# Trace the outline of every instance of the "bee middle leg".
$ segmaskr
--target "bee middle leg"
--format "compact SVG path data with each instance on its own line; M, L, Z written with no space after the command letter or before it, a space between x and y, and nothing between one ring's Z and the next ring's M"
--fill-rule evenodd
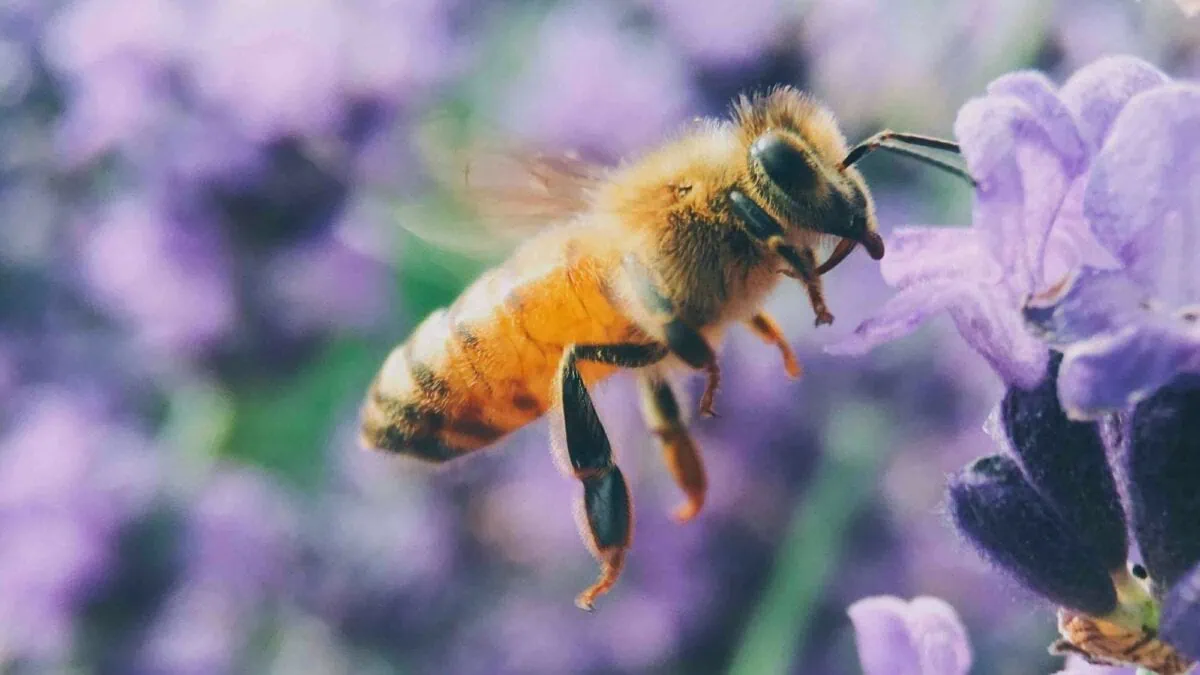
M800 364L778 325L769 314L759 312L749 319L748 323L754 333L767 343L774 345L780 350L788 376L794 379L800 377L802 370Z
M630 256L624 260L624 270L637 295L637 301L661 321L657 329L651 331L655 338L665 343L670 352L692 368L705 371L707 380L699 405L701 415L707 417L717 417L713 404L716 392L720 383L720 370L715 351L704 336L699 331L677 316L677 309L654 281L648 269L634 257Z
M687 501L675 510L674 517L678 522L687 522L697 515L704 503L707 489L707 481L702 458L684 423L676 396L669 382L660 376L655 374L643 376L639 381L642 397L643 412L648 426L657 438L669 471L676 482L683 491Z
M598 579L577 597L575 605L585 610L591 610L597 597L607 592L616 583L623 567L625 554L631 542L633 520L631 498L624 476L615 463L609 441L578 368L578 360L594 361L627 367L641 367L660 361L668 353L665 347L653 344L619 344L615 345L574 345L567 348L560 365L558 381L562 406L567 460L572 473L583 485L583 494L576 511L578 525L586 545L602 566Z

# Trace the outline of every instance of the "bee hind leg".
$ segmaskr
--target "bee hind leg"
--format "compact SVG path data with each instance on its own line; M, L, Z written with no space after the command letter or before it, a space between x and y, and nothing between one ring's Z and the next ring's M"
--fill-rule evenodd
M774 345L780 350L784 363L785 370L790 378L794 379L800 377L802 369L794 353L778 325L770 315L761 312L752 316L748 323L753 332L768 344Z
M558 386L562 406L567 464L571 472L583 485L583 495L576 508L577 522L585 543L602 567L598 579L577 597L575 605L585 610L591 610L597 597L607 592L618 579L624 564L625 554L631 542L633 519L631 497L624 476L615 463L609 441L577 366L579 360L595 361L627 367L639 367L651 364L665 357L666 349L658 345L621 344L597 346L577 345L567 348L559 369Z
M675 394L669 382L657 375L645 375L639 381L642 397L643 412L648 426L657 438L669 471L677 484L683 491L687 501L675 510L674 517L679 522L687 522L696 516L704 504L707 487L707 481L702 458L681 417L681 411Z

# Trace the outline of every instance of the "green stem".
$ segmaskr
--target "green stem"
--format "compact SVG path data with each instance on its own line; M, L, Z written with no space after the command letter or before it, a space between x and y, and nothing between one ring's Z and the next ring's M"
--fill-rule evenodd
M730 675L765 675L785 672L802 654L811 616L833 574L840 552L843 537L855 515L870 500L884 456L889 421L879 409L866 406L845 406L829 422L830 437L809 491L797 506L760 604L751 618L744 639L735 654L729 671Z

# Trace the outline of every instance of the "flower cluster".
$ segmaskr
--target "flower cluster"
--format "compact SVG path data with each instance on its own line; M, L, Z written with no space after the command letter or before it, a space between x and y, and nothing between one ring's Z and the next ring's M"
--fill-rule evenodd
M847 609L856 634L859 658L864 675L966 675L969 671L973 658L966 631L953 607L941 599L930 597L918 597L909 602L890 596L876 596L857 601Z
M1108 57L1081 69L1057 90L1042 74L1023 72L1002 76L960 110L955 130L970 171L978 183L971 229L912 227L893 232L882 268L885 280L900 292L830 352L859 353L908 334L935 314L948 313L965 341L990 364L1008 388L991 426L1003 452L978 459L951 479L948 498L955 525L989 560L1027 588L1060 606L1058 650L1094 663L1142 666L1160 673L1183 673L1200 655L1200 538L1194 533L1200 510L1194 487L1200 476L1200 393L1195 375L1200 373L1200 203L1196 199L1200 168L1200 85L1172 81L1147 63L1127 57ZM1139 554L1131 552L1130 529Z
M1060 606L1061 650L1075 652L1101 663L1142 665L1162 674L1183 673L1200 654L1200 542L1194 527L1200 520L1200 501L1193 486L1200 475L1200 390L1172 384L1138 404L1127 421L1109 421L1117 430L1105 430L1099 422L1070 420L1058 401L1054 383L1063 358L1055 354L1043 382L1029 391L1015 386L1007 391L1000 410L998 441L1006 451L978 459L950 480L950 511L956 526L986 557L1026 587ZM1139 547L1141 562L1130 561L1129 528Z
M1058 391L1072 418L1094 417L1140 400L1181 373L1200 373L1200 340L1195 303L1200 301L1200 240L1195 223L1200 222L1194 187L1200 164L1196 134L1200 124L1200 85L1173 81L1145 62L1129 57L1107 57L1079 70L1058 90L1040 73L1022 72L1003 76L988 86L987 95L965 104L954 127L970 171L978 183L971 228L902 227L892 234L882 268L885 279L900 291L882 310L831 351L856 354L908 334L933 315L948 312L960 332L1008 384L1032 388L1042 378L1051 347L1065 354Z

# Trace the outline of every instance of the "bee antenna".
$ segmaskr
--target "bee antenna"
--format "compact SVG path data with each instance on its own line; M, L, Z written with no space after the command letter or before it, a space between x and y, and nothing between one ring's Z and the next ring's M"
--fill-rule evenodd
M933 137L885 130L873 135L850 150L840 167L843 170L853 165L875 150L884 149L914 159L943 170L964 179L975 187L977 183L966 170L950 162L913 149L909 145L961 154L960 148L957 143Z

